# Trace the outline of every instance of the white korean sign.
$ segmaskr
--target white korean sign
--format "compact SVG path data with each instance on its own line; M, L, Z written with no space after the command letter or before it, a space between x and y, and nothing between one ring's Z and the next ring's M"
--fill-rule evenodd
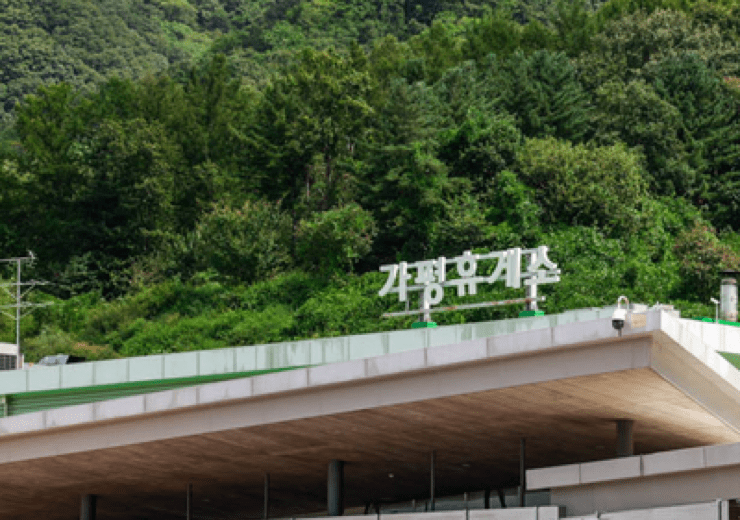
M423 291L423 308L438 304L443 300L445 287L456 287L458 296L477 295L477 285L483 283L490 284L503 280L507 287L514 288L559 282L560 269L547 257L548 246L540 246L535 249L512 248L505 251L490 252L485 254L476 254L466 251L460 256L450 259L443 257L411 263L404 262L381 266L380 271L389 274L386 283L379 292L379 297L392 293L398 293L400 302L405 302L409 291ZM522 257L528 258L522 271ZM480 271L492 273L484 276L477 275ZM456 271L457 275L450 280L448 276Z

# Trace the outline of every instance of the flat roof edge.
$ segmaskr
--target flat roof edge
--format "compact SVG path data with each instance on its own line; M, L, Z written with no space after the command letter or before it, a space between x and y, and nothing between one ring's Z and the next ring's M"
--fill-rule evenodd
M0 419L0 438L41 432L51 429L76 427L108 421L127 420L163 413L176 413L187 409L227 405L234 402L283 394L306 392L334 386L353 385L433 371L442 371L489 362L498 362L515 357L543 355L553 355L565 349L592 348L597 334L608 342L629 343L650 341L650 333L640 332L621 338L611 337L611 325L608 320L597 320L590 328L574 323L549 329L547 334L532 331L499 337L485 338L451 345L414 350L377 357L316 366L169 390L39 411ZM644 344L646 355L636 359L633 353L617 359L610 354L606 359L608 363L586 363L582 369L589 373L649 367L649 344ZM567 370L555 372L550 376L554 379L578 376L578 371L571 367ZM604 345L606 354L613 350Z
M455 325L426 329L403 330L248 346L238 346L221 349L193 351L109 360L0 372L0 395L148 381L274 369L292 366L312 366L361 359L520 332L545 329L572 323L585 323L611 316L612 307L574 310L559 314Z
M736 466L740 468L740 443L698 447L667 451L621 458L609 459L599 461L527 470L526 474L527 486L529 490L542 490L560 488L570 488L588 485L663 476L693 471L709 470Z

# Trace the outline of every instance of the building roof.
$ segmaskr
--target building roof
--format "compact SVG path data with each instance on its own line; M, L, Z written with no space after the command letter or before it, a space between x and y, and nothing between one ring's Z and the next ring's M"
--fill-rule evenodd
M32 367L24 370L4 373L0 379L0 395L159 380L267 370L290 367L328 364L444 345L524 331L545 329L564 324L589 321L610 316L613 307L569 311L561 314L419 329L395 331L269 344L135 357L50 367Z
M560 325L587 321L610 316L613 308L594 308L567 312L555 315L448 326L426 329L407 330L221 349L165 354L46 367L36 366L19 371L11 371L0 373L0 396L5 396L5 408L0 410L0 416L13 415L72 405L238 378L295 368L328 364L408 351L531 330L541 330Z
M528 468L607 459L614 448L616 419L633 419L637 454L740 441L740 373L718 350L738 353L740 329L682 319L661 309L632 314L620 338L611 325L611 309L579 311L556 316L304 342L303 368L0 418L0 477L7 517L27 518L31 511L47 519L66 518L78 509L79 494L100 494L100 518L146 517L179 518L186 482L194 482L196 496L209 500L200 506L221 517L260 511L264 472L271 473L275 515L293 516L297 504L319 511L324 505L327 464L330 459L346 460L347 504L427 496L429 453L437 452L437 483L440 494L516 485L520 438L526 437ZM310 361L330 356L338 361L316 366ZM272 348L294 355L299 350L280 345ZM277 368L281 358L261 355ZM33 500L41 492L45 498L43 506ZM162 356L159 374L167 374Z

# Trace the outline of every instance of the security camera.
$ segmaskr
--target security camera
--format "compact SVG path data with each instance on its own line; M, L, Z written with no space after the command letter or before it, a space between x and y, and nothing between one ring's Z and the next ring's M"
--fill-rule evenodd
M711 303L712 303L716 305L718 305L720 302L714 298L710 298Z
M621 337L621 330L624 326L627 314L627 309L622 309L621 307L622 301L629 305L629 300L624 296L619 296L617 303L617 307L612 316L612 325L615 330L619 331Z
M613 328L617 330L621 330L624 326L627 313L626 309L617 308L614 312L612 316L612 324Z

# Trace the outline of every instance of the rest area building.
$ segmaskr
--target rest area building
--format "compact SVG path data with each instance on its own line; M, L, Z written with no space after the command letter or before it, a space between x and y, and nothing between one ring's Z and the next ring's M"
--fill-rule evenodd
M727 520L740 518L735 500L740 494L740 327L680 318L677 311L658 307L631 310L621 331L612 328L612 308L576 310L561 314L452 326L25 369L0 373L3 416L0 423L0 519L91 520L250 519L349 516L371 520L586 520Z

